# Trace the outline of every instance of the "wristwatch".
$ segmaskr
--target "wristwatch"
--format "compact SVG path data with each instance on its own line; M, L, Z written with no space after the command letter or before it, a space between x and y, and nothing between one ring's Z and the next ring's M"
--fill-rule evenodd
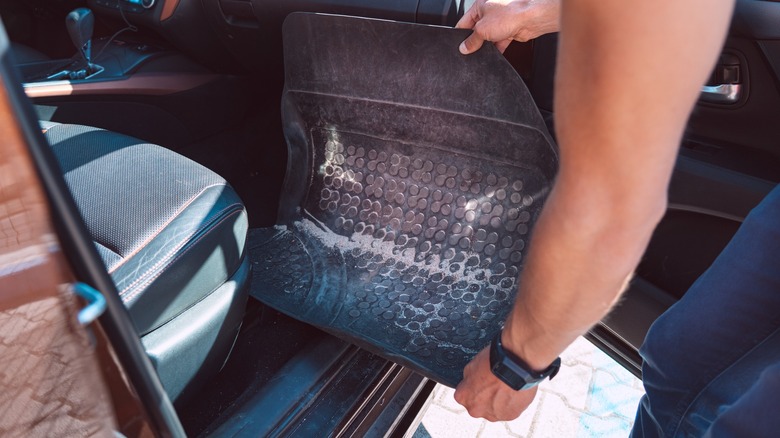
M526 390L534 387L548 377L552 379L559 371L561 364L560 358L556 358L546 369L540 372L532 370L524 361L517 356L503 348L501 340L502 331L499 331L492 341L490 349L490 365L492 373L503 382L515 390Z

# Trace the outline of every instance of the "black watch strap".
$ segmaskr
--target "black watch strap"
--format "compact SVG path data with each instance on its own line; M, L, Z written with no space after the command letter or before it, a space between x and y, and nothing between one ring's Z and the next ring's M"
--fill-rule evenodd
M534 371L520 358L511 352L504 349L501 340L501 332L500 330L491 343L490 352L490 362L491 370L494 375L514 390L522 390L529 389L537 385L547 377L551 379L556 375L560 368L561 362L560 358L556 358L551 365L542 371Z

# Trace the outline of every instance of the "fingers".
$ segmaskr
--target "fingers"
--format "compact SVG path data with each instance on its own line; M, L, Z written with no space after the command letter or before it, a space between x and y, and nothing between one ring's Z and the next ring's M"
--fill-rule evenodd
M478 9L476 2L463 16L457 23L454 28L465 29L472 29L476 23L478 16Z
M506 421L515 419L526 409L533 399L537 388L527 391L515 391L496 378L490 369L489 356L489 350L486 348L476 355L464 368L463 379L458 385L454 394L455 401L464 406L470 415L475 418L484 418L490 421Z
M476 1L469 9L458 22L455 27L461 29L473 29L479 19L479 12L480 2ZM464 55L472 53L480 48L484 40L479 40L479 37L473 32L465 41L460 44L459 51Z
M457 386L453 396L456 402L461 405L465 405L467 401L464 395L464 390L462 387L462 383Z
M483 44L486 40L482 38L474 31L467 39L463 41L459 47L459 50L462 54L467 55L475 52L480 49ZM503 54L513 40L510 39L499 41L494 43L499 52Z
M476 32L472 32L460 45L459 50L462 54L467 55L473 53L482 47L485 40Z
M513 40L511 39L506 39L508 40L499 41L495 43L496 48L500 51L499 52L503 54Z

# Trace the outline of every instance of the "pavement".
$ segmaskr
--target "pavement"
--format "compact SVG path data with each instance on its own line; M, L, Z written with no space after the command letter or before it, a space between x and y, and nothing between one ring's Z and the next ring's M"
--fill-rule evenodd
M637 405L644 392L640 381L584 338L579 338L561 355L562 363L561 371L553 380L542 383L535 400L519 418L513 421L492 423L470 417L464 408L455 402L453 396L454 390L440 385L435 388L421 423L412 438L505 437L537 438L542 437L580 438L591 437L627 437L632 426Z

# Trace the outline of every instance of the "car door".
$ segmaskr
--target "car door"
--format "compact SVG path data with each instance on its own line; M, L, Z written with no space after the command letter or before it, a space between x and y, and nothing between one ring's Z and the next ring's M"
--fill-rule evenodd
M78 286L68 287L73 281L72 274L63 257L49 215L49 208L30 153L25 146L24 129L20 127L18 114L14 111L13 88L15 84L4 67L0 91L0 131L4 132L0 146L0 274L0 365L4 370L0 377L0 434L7 436L43 436L55 432L66 435L86 434L95 435L109 435L116 428L112 410L108 402L108 390L103 381L94 377L99 371L97 356L87 334L88 315L80 313L75 291L79 290ZM0 26L0 59L7 61L8 42Z
M688 288L711 263L728 242L750 210L780 181L780 25L780 3L767 1L741 1L737 2L730 31L717 64L690 118L670 185L668 210L655 232L622 304L591 332L591 338L609 351L638 375L641 362L637 352L651 323L667 308L682 297ZM674 80L674 66L669 66L669 76L658 81Z
M85 231L81 220L18 79L4 27L0 25L0 130L4 134L0 145L0 361L4 370L0 377L0 436L108 436L112 435L143 436L184 436L181 426L137 337L128 316Z

